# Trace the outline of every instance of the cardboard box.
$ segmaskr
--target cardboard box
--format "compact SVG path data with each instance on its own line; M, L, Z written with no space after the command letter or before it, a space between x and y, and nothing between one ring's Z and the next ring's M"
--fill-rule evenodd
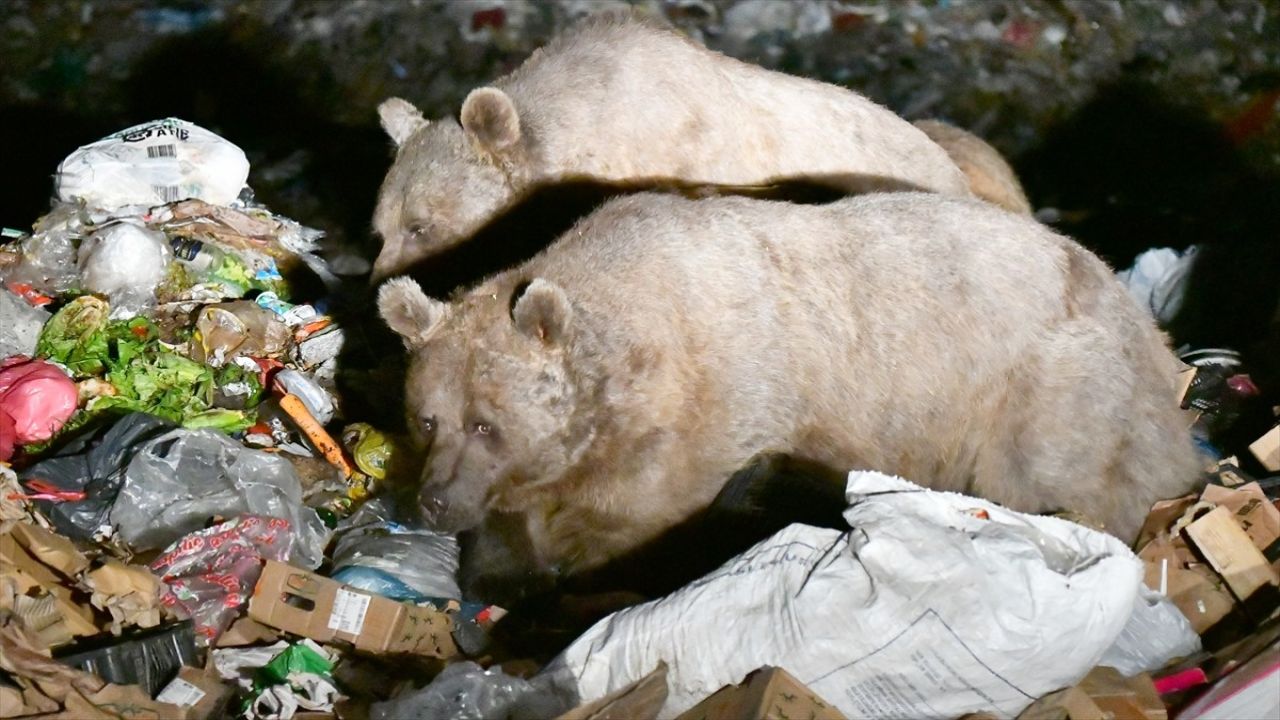
M1077 686L1046 695L1038 699L1017 716L1017 720L1110 720L1090 697Z
M1166 534L1147 544L1139 553L1139 558L1143 560L1145 573L1144 581L1151 590L1165 594L1188 619L1196 633L1202 634L1232 612L1236 601L1219 576L1203 563L1198 563L1192 553L1180 541L1174 541Z
M1280 472L1280 425L1277 425L1249 446L1250 451L1269 472Z
M453 620L449 615L435 610L394 601L276 561L268 561L259 580L249 604L249 616L263 624L324 643L336 640L348 642L360 650L378 654L408 654L445 658L455 655L457 650L452 637Z
M667 665L661 661L656 669L644 677L629 685L592 702L577 707L559 716L556 720L654 720L658 715L668 696L668 689L666 681Z
M803 718L815 720L845 720L844 716L832 705L816 695L798 680L781 668L766 666L755 671L740 685L724 687L700 703L679 716L677 720L788 720L794 718Z
M1138 720L1167 720L1168 712L1148 675L1144 673L1127 679L1114 668L1100 666L1095 668L1077 685L1099 709L1115 718L1134 718Z
M1244 601L1264 585L1280 585L1280 580L1260 550L1255 547L1249 536L1236 521L1235 516L1226 506L1219 506L1186 527L1186 534L1227 584L1237 599Z
M208 720L215 717L222 717L235 694L232 687L222 682L218 676L205 670L187 666L183 666L176 677L157 694L156 701L184 708L184 720Z

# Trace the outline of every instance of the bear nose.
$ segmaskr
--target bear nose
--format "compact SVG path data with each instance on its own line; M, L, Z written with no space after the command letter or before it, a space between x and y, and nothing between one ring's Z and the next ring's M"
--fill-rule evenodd
M434 527L438 525L443 518L447 510L447 503L441 498L433 494L423 493L420 497L420 507L424 521L430 526Z

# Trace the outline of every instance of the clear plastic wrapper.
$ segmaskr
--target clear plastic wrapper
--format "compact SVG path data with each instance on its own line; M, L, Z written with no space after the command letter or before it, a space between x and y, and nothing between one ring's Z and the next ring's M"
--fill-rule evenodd
M330 393L308 376L296 370L284 369L275 374L275 380L287 393L297 396L303 403L314 418L322 425L326 424L333 419L335 412L334 402Z
M130 222L118 222L110 225L96 232L81 242L77 255L82 289L107 295L112 310L112 317L129 317L154 304L156 289L165 278L172 254L164 234Z
M22 241L19 261L0 278L10 288L25 286L50 295L56 295L72 289L80 283L76 260L76 249L71 231L60 227L38 233Z
M461 597L456 579L459 557L458 545L454 537L399 523L392 519L395 513L389 501L383 497L368 503L357 512L340 532L333 553L334 578L357 587L398 599L418 601L428 598L456 599Z
M370 720L520 720L555 717L573 706L574 700L556 693L540 679L528 680L506 674L496 668L486 670L471 661L449 664L429 685L384 702L376 703L370 707Z
M1114 643L1103 655L1098 664L1115 668L1127 677L1160 669L1173 659L1190 656L1202 650L1200 639L1187 619L1178 608L1163 595L1140 584L1133 612Z
M288 562L311 570L321 563L330 533L314 510L303 506L301 484L291 464L271 454L249 449L216 430L176 430L158 438L144 446L129 463L124 484L110 514L111 523L119 528L120 537L134 550L161 548L202 527L208 518L254 514L288 519L296 534Z
M160 602L182 617L191 619L195 622L197 644L212 645L231 623L252 594L265 558L283 562L288 556L293 542L292 527L287 519L247 515L189 535L171 545L150 566L152 571L163 578L165 586Z
M51 317L47 311L31 306L27 301L15 294L0 287L0 360L15 355L30 355L34 353L38 337L44 324Z

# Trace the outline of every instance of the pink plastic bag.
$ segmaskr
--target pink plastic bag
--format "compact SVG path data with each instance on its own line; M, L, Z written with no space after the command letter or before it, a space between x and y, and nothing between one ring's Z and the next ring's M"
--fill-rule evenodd
M161 604L171 609L180 617L194 619L197 645L211 646L237 615L253 591L266 558L281 561L288 557L293 538L289 521L281 518L252 515L243 515L219 525L190 534L166 548L165 553L149 566L166 583L161 595Z
M73 381L54 365L42 360L33 360L23 356L14 356L0 363L0 460L9 460L18 445L48 440L57 432L77 409L77 390Z

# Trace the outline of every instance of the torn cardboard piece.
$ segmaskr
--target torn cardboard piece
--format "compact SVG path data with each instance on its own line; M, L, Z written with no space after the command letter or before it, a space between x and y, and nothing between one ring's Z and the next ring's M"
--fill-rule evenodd
M1180 540L1173 540L1166 534L1147 544L1139 553L1139 557L1144 563L1144 581L1147 587L1168 597L1188 619L1197 634L1202 634L1232 612L1236 601L1219 576L1210 568L1197 560L1194 555Z
M179 670L178 674L156 697L156 701L173 705L183 709L187 720L205 720L223 716L235 693L232 687L223 683L217 675L206 670L185 666Z
M1250 445L1249 450L1269 472L1280 472L1280 425L1277 425Z
M161 581L144 566L126 565L113 559L102 566L88 573L85 578L85 584L92 592L91 601L94 607L108 611L112 618L111 632L119 635L124 625L135 625L145 628L156 627L160 621L159 601Z
M666 680L668 667L665 662L660 662L655 670L634 683L587 704L581 705L559 716L556 720L654 720L665 702L668 694Z
M16 599L20 594L36 600L45 595L53 595L63 624L64 628L44 630L54 624L53 619L41 616L41 636L48 641L64 641L70 637L96 634L98 630L91 609L75 601L72 589L64 584L65 580L51 568L38 560L19 542L19 537L25 537L11 531L0 536L0 603L7 603L7 609L17 611L21 606L23 614L35 621L37 616L30 616L31 606Z
M776 667L764 667L752 673L739 685L726 686L679 716L677 720L788 720L792 718L811 718L815 720L844 720L844 716L832 705L821 698L784 669Z
M344 585L325 577L274 561L268 561L259 580L249 606L249 616L258 622L320 642L338 640L351 643L359 650L382 654L408 654L445 658L458 654L452 637L453 621L449 615L430 608L398 602Z
M1265 585L1280 586L1280 579L1259 550L1255 547L1248 534L1240 527L1231 511L1225 506L1219 506L1186 527L1186 534L1196 547L1225 581L1237 599L1243 602Z
M69 539L44 528L28 523L16 523L11 530L15 539L31 555L45 565L53 569L68 579L73 579L89 567L89 562Z

